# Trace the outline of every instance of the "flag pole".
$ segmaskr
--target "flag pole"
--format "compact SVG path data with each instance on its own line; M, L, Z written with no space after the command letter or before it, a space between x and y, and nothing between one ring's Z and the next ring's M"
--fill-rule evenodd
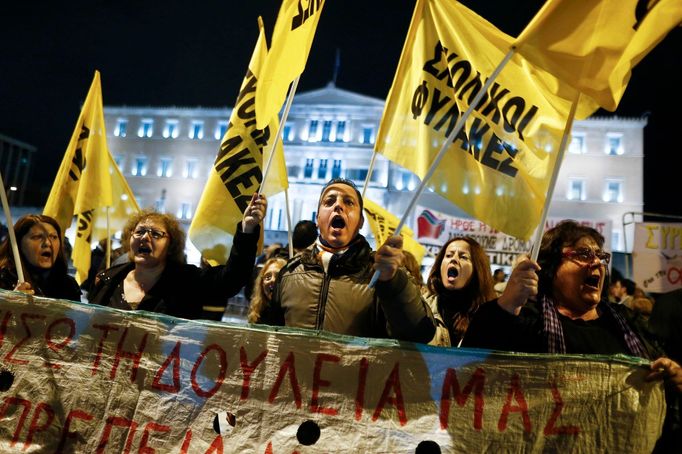
M551 200L552 199L558 175L572 127L578 103L580 96L580 92L578 91L573 102L563 133L557 158L557 163L554 167L547 193L540 221L536 229L535 235L531 252L531 260L536 262L538 257L542 238Z
M373 152L368 171L364 185L361 196L364 198L366 193L373 170L375 163L377 153L374 149Z
M111 245L110 222L110 213L109 211L110 207L106 206L106 226L107 224L106 232L107 236L106 245L105 259L106 269L110 268L111 264Z
M462 129L463 129L465 122L486 93L493 82L498 76L504 67L512 57L516 49L513 45L471 102L467 110L461 116L434 159L428 171L421 182L404 213L402 218L395 231L394 235L398 235L406 222L409 214L411 212L426 186L446 152ZM370 288L374 287L379 277L380 271L376 269L368 285Z
M9 239L13 255L18 280L17 281L17 285L25 282L21 259L19 251L12 218L6 193L1 171L0 173L0 196L7 224Z
M271 152L263 172L262 183L258 191L258 195L260 195L263 187L268 175L275 152L278 141L281 140L283 130L283 126L286 122L297 87L300 78L300 74L294 80L291 85L287 99L285 104L285 108L276 133L275 138L272 144ZM293 257L292 230L290 209L287 189L285 192L285 201L288 225L288 236L290 257ZM288 170L287 172L287 181L288 179Z

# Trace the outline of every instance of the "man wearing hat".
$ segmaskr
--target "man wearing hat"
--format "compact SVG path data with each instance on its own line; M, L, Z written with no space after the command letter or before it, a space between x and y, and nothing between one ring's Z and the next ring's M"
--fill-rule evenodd
M359 232L364 222L362 197L353 181L337 178L328 182L322 190L318 205L317 222L320 234L313 248L290 260L279 274L271 302L262 316L263 323L324 330L342 334L367 337L389 337L418 342L427 342L432 339L436 328L433 317L418 288L400 265L402 257L402 237L392 236L374 254L365 239ZM375 269L380 270L379 279L374 288L367 287Z

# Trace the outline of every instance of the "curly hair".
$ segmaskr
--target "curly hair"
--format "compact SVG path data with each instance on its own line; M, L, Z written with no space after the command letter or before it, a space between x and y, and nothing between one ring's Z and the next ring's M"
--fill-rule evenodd
M478 242L470 237L462 236L452 238L442 246L430 271L427 282L428 291L432 294L438 296L438 304L440 313L451 312L452 308L445 308L443 304L457 305L463 309L455 313L452 321L445 320L448 326L451 322L460 337L466 332L470 319L482 304L495 298L494 284L490 268L488 256ZM471 279L466 287L455 292L446 290L442 281L440 269L448 246L455 241L464 241L469 245L473 269L473 273Z
M123 230L122 239L122 245L132 262L133 259L130 249L130 238L137 225L146 220L152 220L161 223L164 227L169 236L170 241L168 250L167 259L172 262L181 263L185 263L185 257L184 253L186 240L186 235L177 218L171 214L161 213L151 209L145 209L129 218Z
M542 239L538 257L538 264L542 267L538 274L539 282L538 287L539 293L545 295L551 295L554 278L563 259L563 248L573 246L579 242L581 238L588 237L594 240L600 248L603 247L605 239L598 231L593 228L582 225L573 220L563 220L555 226L544 233Z
M33 284L32 279L26 265L28 262L20 245L23 238L29 232L32 227L41 223L46 223L54 227L59 237L60 243L56 259L51 269L53 273L67 275L67 265L62 246L62 233L61 228L58 223L54 218L44 215L36 215L30 214L21 217L16 222L14 226L14 230L17 242L19 246L19 251L22 264L22 268L26 273L26 279ZM16 266L10 243L9 234L0 247L0 269L7 269L16 272Z
M283 258L275 257L267 260L256 278L253 289L254 289L251 299L248 316L247 318L249 323L258 323L262 313L266 305L269 301L263 291L262 284L263 277L271 265L280 265L280 269L288 262Z

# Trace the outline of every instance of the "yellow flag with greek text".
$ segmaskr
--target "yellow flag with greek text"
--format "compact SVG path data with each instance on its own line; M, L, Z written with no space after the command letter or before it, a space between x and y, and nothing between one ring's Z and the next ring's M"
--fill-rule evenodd
M518 51L534 64L550 72L568 84L597 101L599 105L611 111L615 110L629 82L632 68L662 40L670 30L682 23L682 2L678 0L548 0L515 42Z
M47 201L43 213L56 219L64 232L71 224L74 216L77 216L76 231L72 254L73 263L76 269L76 279L79 283L84 281L88 275L92 242L105 239L108 231L112 234L121 229L130 214L139 209L127 183L114 162L107 145L103 109L100 75L96 70L94 78ZM107 229L107 208L109 212L109 228Z
M274 29L271 49L263 65L256 95L257 128L263 128L269 124L273 116L278 115L286 97L290 83L303 72L322 11L326 0L283 0Z
M394 235L397 227L400 221L397 217L376 203L367 198L364 198L363 205L367 220L376 240L376 247L379 248L390 236ZM426 249L418 241L414 239L414 233L408 226L403 226L400 233L403 237L403 249L412 253L415 257L418 263L421 263L426 253Z
M577 97L577 92L547 73L536 69L518 55L509 61L467 120L465 126L452 142L427 186L453 203L473 217L517 238L528 239L539 223L554 167L560 164L557 159L561 138L572 103ZM376 151L422 178L426 176L436 156L462 114L510 49L514 40L462 5L454 1L418 0L396 74L385 107L375 146ZM597 108L590 99L578 103L576 118L585 118Z
M267 54L265 35L261 18L259 18L259 36L228 125L192 222L189 229L189 236L192 243L212 264L225 263L229 255L235 231L252 196L259 188L262 182L263 162L267 162L278 125L276 111L264 129L257 129L254 108L257 98L257 87L260 82L259 74ZM263 193L268 197L286 189L288 185L282 143L278 141L268 177L263 186Z

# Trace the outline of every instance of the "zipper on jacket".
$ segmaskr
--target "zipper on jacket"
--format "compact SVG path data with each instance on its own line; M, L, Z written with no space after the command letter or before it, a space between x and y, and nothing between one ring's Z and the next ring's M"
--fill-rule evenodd
M320 293L320 298L318 302L318 312L317 316L316 329L321 330L324 322L329 285L331 279L331 275L329 273L325 273L324 276ZM330 262L329 267L333 266Z

